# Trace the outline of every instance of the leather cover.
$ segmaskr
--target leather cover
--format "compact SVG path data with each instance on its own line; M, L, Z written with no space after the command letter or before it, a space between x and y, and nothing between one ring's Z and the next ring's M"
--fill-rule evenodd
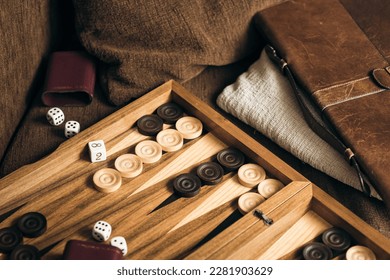
M120 249L116 247L106 244L96 242L92 242L76 240L69 240L66 244L63 255L63 259L68 260L121 260L123 255Z
M324 118L332 125L336 133L346 146L351 149L360 165L386 204L390 206L390 95L389 87L390 77L389 65L390 57L390 27L388 2L384 1L346 1L342 4L339 0L298 0L289 1L262 11L257 16L257 25L268 41L288 64L300 86L309 94L322 113ZM371 10L372 14L367 15L367 10ZM375 8L369 7L376 4Z
M95 83L95 64L92 58L84 52L80 51L61 51L52 53L48 65L45 84L42 96L42 100L45 105L50 106L80 106L89 104L92 100Z

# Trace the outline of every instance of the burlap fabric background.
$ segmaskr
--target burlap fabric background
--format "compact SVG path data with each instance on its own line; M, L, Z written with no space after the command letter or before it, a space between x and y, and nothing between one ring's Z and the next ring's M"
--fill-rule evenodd
M259 49L260 41L252 20L255 13L264 8L283 1L283 0L254 1L242 0L228 1L224 0L210 1L200 0L188 1L166 0L127 1L115 0L104 0L100 1L74 1L76 13L76 25L81 41L85 48L102 62L100 66L100 80L104 91L108 94L110 101L117 105L122 104L147 92L153 88L170 79L174 79L179 82L184 82L198 75L209 65L221 66L231 64L249 56Z

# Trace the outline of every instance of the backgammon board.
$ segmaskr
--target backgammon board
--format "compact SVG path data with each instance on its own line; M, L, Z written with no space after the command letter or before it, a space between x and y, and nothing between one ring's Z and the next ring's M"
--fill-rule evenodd
M0 214L6 217L0 224L0 228L13 227L24 213L39 212L47 219L47 230L35 238L25 237L22 242L35 246L40 252L42 259L62 259L66 245L71 240L105 243L94 240L91 233L96 221L105 221L112 226L112 235L124 237L128 246L124 259L301 259L304 245L319 241L322 232L336 227L342 229L351 236L351 245L363 246L371 249L377 259L390 259L390 241L257 142L174 81L169 81L61 144L53 153L35 163L23 167L0 180ZM141 117L155 113L160 106L168 103L175 103L183 109L184 115L199 119L203 126L201 135L185 141L183 145L172 151L163 151L161 158L153 162L144 162L142 172L131 178L122 177L120 187L111 192L98 191L93 175L104 168L115 169L115 161L122 155L136 153L136 146L141 142L155 139L155 137L140 133L137 122ZM202 185L199 192L181 196L175 190L174 180L181 174L193 174L197 167L204 163L217 161L217 154L227 149L236 149L244 155L246 164L256 164L265 170L265 178L277 180L284 186L271 196L267 197L252 209L244 212L237 202L243 195L257 193L257 186L249 186L242 183L237 170L224 171L221 181ZM102 161L91 162L87 144L97 140L104 140L107 159ZM173 129L175 124L164 124L164 129ZM346 254L337 254L333 258L344 258ZM7 257L5 253L0 253L3 258Z

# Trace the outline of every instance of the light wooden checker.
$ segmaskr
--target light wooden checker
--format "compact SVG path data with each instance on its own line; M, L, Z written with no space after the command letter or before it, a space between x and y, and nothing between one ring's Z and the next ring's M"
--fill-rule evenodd
M21 169L0 180L0 215L19 206L17 211L0 223L1 227L11 225L17 217L28 211L39 211L45 215L49 225L48 230L43 236L25 241L41 249L59 243L43 256L48 259L60 258L65 242L72 238L90 240L91 225L98 220L106 220L112 225L116 235L124 236L128 240L129 252L126 257L130 259L227 258L277 258L293 248L283 251L278 244L290 244L287 229L311 210L330 224L344 227L356 240L360 240L381 258L387 258L390 252L388 240L311 184L301 175L205 104L174 82L170 81L65 142L52 154L37 162ZM237 197L252 188L232 187L237 174L227 174L219 185L203 187L197 197L172 199L171 179L182 172L191 172L198 164L215 159L215 154L229 146L239 149L253 162L264 168L267 173L281 181L287 186L267 200L261 208L276 221L272 226L265 226L263 221L249 213L198 248L197 244L203 240L227 218L237 213ZM156 138L139 134L134 124L141 116L152 113L161 105L168 102L175 102L184 108L187 114L201 120L204 125L204 134L199 139L191 140L175 153L164 153L158 163L146 164L142 174L135 178L124 178L121 188L115 192L107 194L96 191L93 186L92 175L101 168L113 168L115 159L123 154L133 152L137 143ZM104 162L90 164L85 144L95 139L102 139L106 144L108 160ZM256 243L265 244L264 251L258 252L251 249ZM232 243L228 233L241 237ZM306 201L306 206L297 207L298 202ZM237 242L245 236L248 244ZM172 200L166 206L160 207L166 200ZM226 245L222 251L218 247L222 243ZM257 228L254 235L251 230Z
M134 178L138 176L142 173L143 169L143 164L142 159L138 156L134 154L124 154L120 156L115 160L115 167L120 173L122 177L129 178Z
M122 184L122 180L121 175L118 171L112 168L102 168L94 173L93 178L94 184L96 189L101 192L106 193L110 193L116 191L120 188Z
M370 249L364 246L363 246L355 245L357 246L353 246L347 250L346 255L346 259L349 260L376 260L376 257L373 251Z

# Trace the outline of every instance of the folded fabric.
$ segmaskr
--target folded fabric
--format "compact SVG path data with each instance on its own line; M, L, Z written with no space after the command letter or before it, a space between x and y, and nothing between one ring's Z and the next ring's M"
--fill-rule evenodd
M179 82L185 82L197 76L210 65L217 66L222 66L237 62L249 56L257 51L260 45L257 31L254 27L253 17L258 11L286 0L269 0L257 1L237 0L233 1L217 0L212 1L196 0L191 1L161 0L128 1L116 0L102 0L98 1L88 0L74 0L76 28L81 42L87 51L100 60L98 74L102 88L108 95L108 100L117 105L123 105L132 99L137 98L167 80L174 79Z
M280 146L304 162L332 177L354 188L361 190L359 181L355 171L336 150L323 140L313 131L310 128L304 119L303 115L287 78L283 76L279 69L272 63L264 51L263 51L259 59L246 72L239 76L236 82L224 89L217 99L217 105L221 108L257 130L269 138ZM381 199L374 189L371 188L372 196Z

